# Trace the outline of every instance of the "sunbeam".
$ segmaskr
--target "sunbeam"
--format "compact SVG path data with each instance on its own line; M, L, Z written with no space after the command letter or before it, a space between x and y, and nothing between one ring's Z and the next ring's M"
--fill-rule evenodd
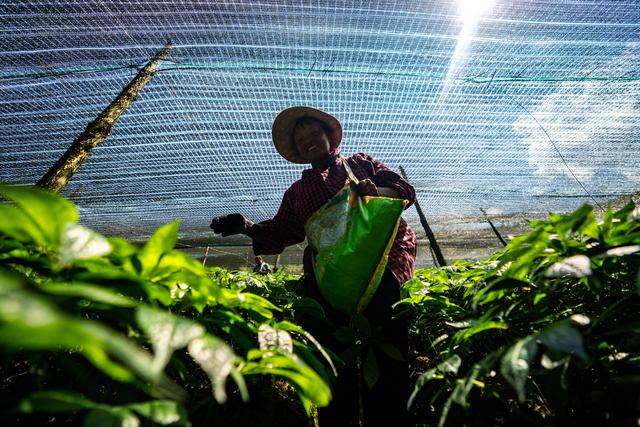
M494 0L458 0L458 5L459 13L463 21L461 30L457 38L456 46L451 57L444 81L438 96L438 105L446 99L450 91L454 76L466 64L468 57L468 49L470 45L471 38L482 16L494 2Z

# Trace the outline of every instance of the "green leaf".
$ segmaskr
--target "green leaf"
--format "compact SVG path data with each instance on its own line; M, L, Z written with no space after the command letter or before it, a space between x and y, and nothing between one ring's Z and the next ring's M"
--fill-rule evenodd
M74 272L73 280L95 283L112 289L116 289L123 294L139 297L147 296L141 286L143 281L133 274L129 272L124 271L120 268L102 260L81 260L73 264L79 269Z
M538 347L534 336L528 336L518 341L505 352L501 362L501 372L505 379L512 385L516 392L520 402L524 402L526 395L525 388L531 365L536 357Z
M363 374L365 382L370 390L377 382L379 378L379 369L375 353L371 347L364 358L363 369Z
M189 353L194 360L205 372L209 377L211 381L215 400L221 404L226 402L227 397L225 387L227 379L235 369L235 363L238 358L231 348L223 341L211 335L205 335L205 336L191 340L188 346Z
M589 361L589 357L586 352L582 335L570 320L562 320L546 328L538 334L539 340L547 347L558 351L577 356L587 363Z
M510 277L513 270L527 263L533 258L546 249L550 241L550 237L544 227L537 228L533 231L523 236L516 237L510 241L495 271L500 271L506 267L504 273Z
M239 307L247 311L254 313L259 317L261 317L260 321L268 320L273 318L273 311L281 311L281 308L280 308L264 298L249 292L244 293L223 288L218 288L219 292L216 296L219 303L227 307Z
M600 225L601 236L601 240L606 240L606 236L608 236L613 225L613 221L614 217L612 207L610 203L606 208L605 214Z
M156 268L163 254L172 250L177 242L178 231L180 220L177 219L171 223L165 225L157 229L137 255L137 258L141 265L140 277L148 277L152 271Z
M538 304L538 303L546 298L548 298L547 297L546 293L537 293L534 298L533 303L534 306Z
M598 238L598 231L597 222L594 215L592 206L585 204L570 214L562 215L554 214L550 215L550 222L554 227L554 231L565 241L571 233L578 231L587 236L595 238Z
M438 427L444 427L452 404L453 402L453 397L451 394L442 407L440 411L440 416L438 422Z
M423 281L418 278L414 278L406 282L402 285L401 292L401 298L408 298L415 294L422 294L427 286Z
M573 277L580 278L592 275L591 262L590 258L584 255L576 255L565 259L550 266L545 272L545 277L555 278L560 277Z
M258 360L258 362L247 363L243 368L242 372L246 375L253 374L270 374L283 377L292 383L301 398L304 405L306 400L313 402L320 407L327 406L331 399L331 392L329 387L319 375L294 354L275 353L270 351L251 350L246 357L250 360ZM305 405L307 410L311 409Z
M616 246L623 245L636 244L640 243L640 231L634 231L632 232L627 232L611 237L607 241L607 246Z
M477 304L482 305L503 297L507 293L504 291L517 291L523 289L530 288L532 284L528 282L509 277L500 277L488 286L479 290L473 298Z
M107 255L111 252L112 248L108 240L99 234L83 226L73 223L67 223L63 226L61 242L59 250L60 263L64 265L76 260Z
M43 283L38 286L45 292L51 294L78 297L92 301L119 307L134 307L138 304L133 299L126 297L114 292L108 288L103 287L90 284L74 283Z
M200 277L204 276L206 274L204 268L200 262L186 254L175 250L170 250L165 252L163 256L161 257L157 266L154 272L154 279L158 277L165 277L178 272L187 272Z
M168 307L172 305L174 301L171 294L171 290L164 286L153 283L147 282L142 284L142 286L146 293L150 301L159 303L163 306Z
M485 356L479 363L474 364L470 371L463 379L458 381L456 386L451 394L450 399L464 408L469 408L468 396L474 385L477 385L477 378L484 376L488 373L495 362L500 352L494 351Z
M59 311L42 297L25 289L19 279L0 271L0 346L8 348L23 349L54 350L65 348L78 350L99 369L118 381L131 381L137 376L160 387L160 392L175 398L181 398L184 392L166 377L153 369L152 358L132 341L107 327L95 321L71 317Z
M160 400L130 404L123 406L111 406L94 402L75 392L63 391L40 391L32 394L20 402L18 409L22 412L46 412L50 413L71 412L82 410L93 410L85 420L85 425L89 426L100 425L138 425L139 423L132 410L158 424L163 425L175 424L186 425L188 421L186 410L176 402L165 400Z
M159 394L176 400L184 398L184 391L163 374L156 371L153 367L153 361L150 355L145 351L138 347L136 343L98 323L86 321L83 325L83 330L94 337L99 340L100 344L106 351L110 355L116 360L126 366L140 378L149 382L159 387ZM90 360L96 365L95 357Z
M59 412L72 412L80 410L96 408L100 406L77 392L54 390L56 391L41 391L33 393L19 403L18 410L25 413L42 412L56 413Z
M4 234L21 242L32 243L43 246L47 246L47 241L45 236L36 224L32 221L30 217L16 207L8 204L0 204L0 234Z
M106 239L108 240L112 248L112 255L118 258L126 258L136 254L139 250L139 248L128 240L121 238L114 237L110 237Z
M258 341L261 350L274 350L287 353L293 353L293 344L291 336L287 331L276 329L266 324L262 324L259 328L258 333Z
M248 292L239 294L240 302L239 306L246 310L252 311L267 319L273 318L273 311L279 312L282 309L275 305L265 298Z
M542 354L541 359L541 366L546 369L551 370L557 368L557 367L566 365L569 361L571 357L564 353L560 353L554 350L549 350Z
M14 323L28 327L35 327L47 325L58 320L59 316L55 309L49 304L38 297L32 298L31 293L23 289L24 285L22 278L16 274L4 272L0 269L0 320L9 323Z
M632 198L630 198L626 205L623 207L618 211L614 212L613 216L617 219L624 221L631 219L633 219L629 217L634 213L636 206Z
M256 331L254 325L246 322L244 318L238 314L230 310L217 307L215 311L211 315L211 322L215 327L216 329L224 332L230 337L232 342L242 350L247 351L252 348L255 348L255 333Z
M410 410L418 394L423 387L429 382L434 379L441 379L445 377L438 372L436 368L433 368L423 373L420 377L419 377L409 398L407 404L407 410Z
M183 425L188 425L188 415L184 407L176 402L165 400L156 400L154 401L130 404L126 405L127 408L134 411L140 415L151 420L155 423L162 425L168 425L172 424Z
M630 255L640 251L640 245L629 245L623 246L616 247L609 249L604 253L597 256L598 258L603 257L618 257Z
M332 359L320 343L316 339L315 337L301 327L292 323L288 321L282 321L276 325L278 328L286 330L295 332L303 336L315 346L329 364L331 368L334 375L338 375Z
M164 369L174 351L187 345L193 340L202 336L205 334L205 328L199 324L192 321L180 318L164 311L150 308L142 305L136 312L136 321L151 341L154 351L153 370L160 372Z
M0 194L13 201L37 226L41 232L49 246L56 247L60 244L63 228L67 222L77 223L78 219L78 213L74 205L66 199L42 189L34 187L13 186L0 184Z
M454 354L454 355L450 357L446 360L437 365L437 370L442 373L448 373L457 374L458 370L462 363L460 356Z
M292 309L297 316L302 315L307 315L318 318L325 318L326 316L324 309L315 299L307 297L303 297L294 301L292 304Z
M85 419L83 425L86 427L138 427L140 422L133 412L123 407L112 407L110 408L105 405L100 409L92 410Z
M481 332L492 329L501 329L503 330L508 328L508 326L505 322L501 321L481 320L477 320L468 328L456 333L454 336L454 341L458 343L462 342Z

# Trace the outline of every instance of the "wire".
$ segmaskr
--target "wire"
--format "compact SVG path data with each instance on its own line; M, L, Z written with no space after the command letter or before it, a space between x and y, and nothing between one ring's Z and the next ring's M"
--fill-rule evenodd
M305 73L309 75L313 72L339 74L372 75L406 77L421 77L436 80L445 80L445 74L424 72L396 72L384 71L377 67L375 70L364 67L360 68L316 68L315 63L310 67L273 66L266 64L244 63L218 64L201 64L183 63L175 61L164 61L174 63L170 66L160 66L156 73L169 71L184 70L210 70L214 71L227 70L291 71ZM458 77L454 79L466 83L487 84L487 87L493 83L516 82L566 82L575 81L579 82L590 81L611 83L612 82L631 82L640 81L640 76L602 76L598 77L584 76L522 76L518 74L500 77L496 77L494 72L491 77ZM105 73L125 69L141 68L144 64L129 64L125 65L97 66L88 66L77 69L63 68L59 70L29 70L14 74L1 75L0 80L17 79L33 79L45 77L92 73ZM131 38L125 29L124 32Z
M558 154L563 163L567 169L576 181L593 202L605 213L605 210L597 201L588 190L577 177L569 166L564 157L558 148L545 129L539 122L523 105L516 101L512 101L516 104L531 117L544 133L547 137L554 148Z

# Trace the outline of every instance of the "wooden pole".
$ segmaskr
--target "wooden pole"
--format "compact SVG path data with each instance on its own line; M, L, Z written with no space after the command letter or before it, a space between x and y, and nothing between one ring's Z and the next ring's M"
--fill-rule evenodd
M507 242L503 239L501 235L497 229L489 218L484 209L480 208L481 211L484 215L490 226L494 232L497 237L503 245L503 246L507 246Z
M106 138L111 132L113 127L118 119L135 100L146 84L152 79L160 64L167 56L174 46L169 41L149 62L146 66L142 68L129 84L125 87L111 104L103 110L97 118L87 126L83 133L76 139L62 156L37 183L36 185L57 193L63 189L76 171L90 154L92 150Z
M204 255L202 264L204 268L206 265L206 263L210 247L207 244L206 249Z
M438 264L437 260L435 256L435 254L431 245L429 245L429 252L431 256L434 266L438 266Z
M435 255L439 268L447 265L446 261L440 249L436 239L429 225L416 197L415 203L414 204L419 216L422 225L425 231L431 247ZM405 180L409 181L403 167L401 165L399 168L402 175Z

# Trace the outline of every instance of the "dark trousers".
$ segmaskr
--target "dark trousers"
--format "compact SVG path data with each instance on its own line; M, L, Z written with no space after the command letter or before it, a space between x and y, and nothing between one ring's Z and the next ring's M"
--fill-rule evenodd
M397 348L405 360L401 362L391 358L376 348L375 352L379 370L379 378L376 384L369 390L358 371L355 363L339 369L337 380L332 389L333 399L329 406L318 410L320 427L347 426L358 426L360 403L360 393L362 399L364 426L405 426L409 424L406 406L409 394L408 348L407 339L407 320L403 317L392 319L392 304L399 300L399 285L394 275L387 269L374 296L363 314L370 323L372 329L381 328L385 341ZM329 306L320 295L313 275L306 275L308 295L318 300L323 306L333 328L325 326L309 326L308 330L318 338L320 342L339 355L351 345L336 340L332 335L335 329L349 325L350 318Z

